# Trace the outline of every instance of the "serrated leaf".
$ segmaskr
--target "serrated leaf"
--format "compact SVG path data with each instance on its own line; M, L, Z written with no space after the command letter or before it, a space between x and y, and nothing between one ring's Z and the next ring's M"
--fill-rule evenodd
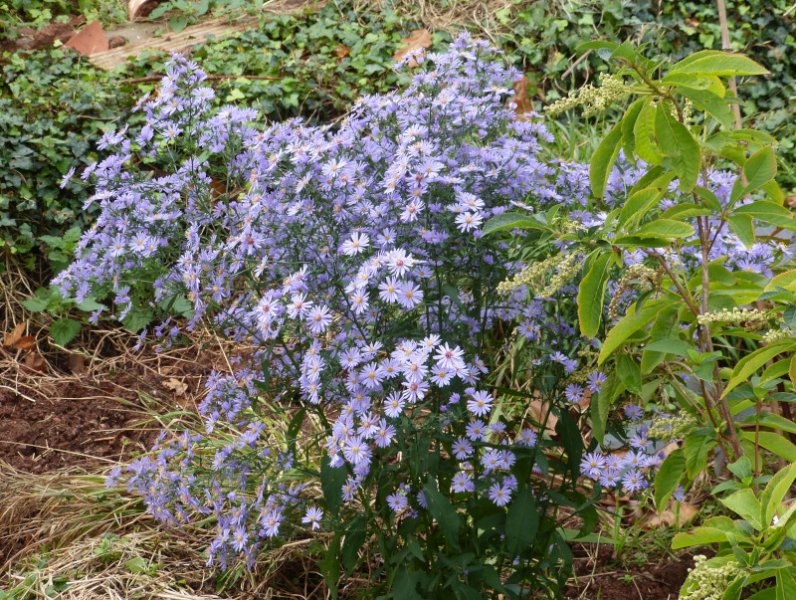
M743 166L743 172L747 182L743 194L747 194L753 191L761 188L775 177L777 172L777 161L775 152L771 146L764 146L748 158Z
M796 340L784 340L761 348L746 356L739 361L735 367L724 391L722 397L725 397L734 388L748 380L751 375L764 366L767 362L781 353L790 351L796 348Z
M77 336L81 328L81 323L75 320L67 318L54 321L50 326L50 334L55 342L60 346L65 346Z
M716 543L726 542L727 538L727 534L723 530L712 527L699 527L688 533L679 533L674 536L672 543L672 549L680 549L695 546L704 546Z
M778 471L767 484L761 495L762 515L763 523L767 525L771 523L781 504L796 479L796 464L793 464Z
M634 129L634 136L636 152L646 162L653 165L660 165L663 159L663 155L660 149L655 132L655 124L657 108L647 100L636 118Z

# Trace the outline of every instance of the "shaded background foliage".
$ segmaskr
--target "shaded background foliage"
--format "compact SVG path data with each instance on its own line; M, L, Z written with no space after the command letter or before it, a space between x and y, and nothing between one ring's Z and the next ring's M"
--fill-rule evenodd
M560 0L553 2L468 3L492 15L485 22L456 2L413 3L335 1L308 14L263 19L256 29L195 48L193 56L208 73L235 77L216 82L218 102L256 106L275 121L299 115L318 123L336 118L362 94L383 92L393 87L399 77L392 69L392 56L402 39L420 25L436 26L434 48L443 48L457 29L468 28L490 37L526 75L536 108L595 78L605 64L594 54L577 63L577 47L585 41L600 38L648 43L653 52L676 59L703 48L720 48L720 31L714 0L678 2L607 0ZM139 97L157 84L136 80L161 71L165 55L145 54L115 73L102 72L66 49L46 49L29 52L5 52L0 55L0 237L3 250L43 282L60 266L43 260L53 253L52 240L76 225L82 228L92 215L81 212L87 193L75 183L60 191L57 184L70 165L88 164L98 156L92 142L103 131L137 123L129 111ZM754 126L777 137L783 166L781 184L790 193L796 186L796 126L792 106L796 91L796 10L786 15L791 0L752 0L728 3L732 46L768 67L772 75L741 85L743 114L754 115ZM120 18L110 3L37 0L23 3L5 1L4 37L13 38L15 27L25 22L44 23L46 19L81 11L95 17ZM581 159L594 149L585 144L567 146L566 140L581 138L595 127L583 119L573 118L558 130L558 153ZM429 20L430 6L448 20ZM270 80L249 79L245 76L274 77Z

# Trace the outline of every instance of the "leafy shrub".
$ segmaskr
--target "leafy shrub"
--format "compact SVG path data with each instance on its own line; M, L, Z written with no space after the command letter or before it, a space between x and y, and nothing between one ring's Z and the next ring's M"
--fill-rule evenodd
M622 397L638 398L651 414L641 437L679 442L661 464L655 479L654 499L659 509L706 471L713 453L718 465L729 463L740 482L724 482L713 489L724 505L747 522L736 525L724 516L711 520L695 534L674 539L676 547L722 543L719 556L700 562L684 587L685 598L740 598L745 585L766 588L757 597L773 597L774 588L792 590L795 567L789 550L794 542L793 510L781 504L796 475L792 468L771 476L771 463L796 460L796 447L788 437L794 430L790 410L796 379L796 339L793 308L796 303L792 248L796 217L783 203L786 197L774 179L777 167L773 138L753 130L735 130L730 106L733 100L723 81L730 77L766 74L762 67L745 56L705 50L677 62L665 71L626 44L595 42L587 47L611 58L618 66L605 86L565 100L554 109L583 105L591 109L618 102L627 108L596 149L590 164L591 210L604 209L599 218L588 222L570 213L552 221L548 215L503 214L489 223L487 229L528 228L545 232L558 243L548 246L558 264L579 260L583 270L577 298L580 333L600 339L597 362L608 374L599 394L591 399L592 429L596 442L604 443L606 424L620 421L613 404ZM603 196L620 153L642 171L625 202L618 207ZM592 453L595 469L585 473L604 483L610 457ZM609 310L605 307L609 282L614 282ZM770 479L760 501L755 494Z
M133 102L129 87L118 89L113 77L92 68L71 51L55 49L33 53L6 54L2 65L3 79L0 98L0 161L4 166L0 170L0 241L30 269L41 267L36 258L41 236L62 236L67 230L93 218L91 212L84 213L81 208L87 196L83 187L69 182L62 190L59 184L67 170L74 165L87 165L97 158L92 142L118 118L118 109L132 106Z
M560 195L554 170L543 160L542 145L550 136L534 119L519 120L506 104L518 73L501 65L484 45L462 38L446 54L430 55L404 91L365 97L338 127L309 127L296 120L264 127L256 110L211 107L213 93L194 63L175 59L155 98L143 104L147 124L135 140L120 134L111 140L118 152L89 168L101 214L79 243L77 260L56 280L66 295L109 294L119 319L144 314L141 326L172 301L189 300L188 330L208 317L230 338L256 347L235 372L214 374L201 409L207 431L160 442L156 454L139 459L126 474L157 518L172 524L206 514L218 525L209 560L222 566L251 561L261 546L320 526L333 532L322 567L333 590L342 565L348 573L357 565L363 544L376 546L380 589L402 599L447 593L472 598L492 588L512 597L527 596L529 586L556 596L567 576L571 555L556 516L562 503L584 518L585 531L595 522L596 512L574 485L583 444L559 381L568 367L551 358L535 372L527 392L506 387L498 394L490 373L503 350L502 331L527 311L523 294L507 300L494 292L507 273L503 244L480 236L480 223L530 194ZM153 329L168 342L179 337L178 324L166 321ZM290 425L276 436L269 424L273 414L289 414ZM546 403L538 415L527 412L527 401L542 394ZM164 174L150 167L167 160L174 165Z

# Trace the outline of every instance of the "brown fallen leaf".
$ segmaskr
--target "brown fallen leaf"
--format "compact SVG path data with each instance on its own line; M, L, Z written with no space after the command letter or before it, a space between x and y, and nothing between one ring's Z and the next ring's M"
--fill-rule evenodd
M509 101L515 105L515 112L520 119L527 118L526 115L533 112L533 105L528 95L528 88L529 82L528 77L524 76L514 82L513 87L515 94Z
M24 366L30 369L35 371L42 372L46 371L46 361L41 355L36 352L31 351L27 354L24 361Z
M83 355L75 353L70 353L68 357L68 366L70 371L74 374L80 374L85 372L85 358Z
M350 49L343 44L339 44L334 51L335 56L339 59L344 58L350 54Z
M411 32L410 36L402 40L402 44L392 57L396 62L400 61L410 53L418 50L431 48L432 44L432 34L426 29L418 29ZM415 67L419 65L416 60L412 59L407 63L409 67Z
M554 434L558 418L550 409L550 404L541 400L533 400L529 403L529 407L536 421L540 425L546 421L545 426L545 431L550 434Z
M188 387L185 383L175 378L170 378L164 382L163 381L163 386L173 391L176 396L181 396L186 394Z
M642 526L648 529L652 529L662 527L681 526L692 520L699 511L696 506L687 502L681 502L678 510L673 500L666 509L660 513L652 513L642 518L641 521Z
M109 49L109 43L101 23L97 21L93 21L84 27L77 33L69 39L65 46L73 49L84 56L89 56Z
M22 336L12 346L18 350L31 350L35 346L36 340L34 336Z
M16 345L23 336L26 329L26 322L23 321L15 326L15 328L10 332L5 334L3 338L3 345L6 347L11 347Z

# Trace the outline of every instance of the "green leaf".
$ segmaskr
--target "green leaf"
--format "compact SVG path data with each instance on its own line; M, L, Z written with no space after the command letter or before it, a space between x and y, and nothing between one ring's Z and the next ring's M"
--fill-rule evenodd
M590 164L590 179L592 190L592 194L597 198L602 198L604 193L608 177L618 155L621 145L622 134L620 122L614 126L600 143L592 156Z
M357 562L360 550L365 542L367 521L365 515L360 515L352 520L346 529L341 554L343 566L348 574L352 572Z
M792 567L785 567L777 570L776 581L776 600L793 600L796 596L796 581L791 573Z
M660 218L645 224L639 229L631 234L633 237L637 237L643 239L649 238L664 239L680 239L692 236L695 232L693 225L684 222L671 219Z
M624 386L616 374L612 372L607 377L596 397L592 397L590 406L591 412L591 419L592 435L599 443L603 442L608 414L613 403L620 393L624 390Z
M761 348L746 356L739 361L734 369L725 389L722 395L723 398L734 388L748 380L751 375L764 366L767 362L775 357L780 353L787 352L796 348L796 340L784 340Z
M625 156L631 161L635 163L635 158L636 154L635 147L635 124L639 114L644 104L644 99L638 99L631 104L626 111L625 115L621 122L622 142L622 146Z
M754 223L752 217L747 215L735 215L728 217L727 221L731 229L738 237L743 244L748 248L750 248L754 245L756 238L754 227Z
M753 475L753 466L751 460L745 455L736 461L728 465L728 469L741 480L743 480Z
M769 73L766 69L751 59L741 54L710 50L705 50L690 55L674 65L669 72L681 74L710 75L722 77L765 75Z
M647 99L644 105L637 117L634 129L635 146L637 154L645 161L653 165L659 165L664 159L657 140L655 136L655 125L657 108Z
M691 532L687 533L679 533L674 536L672 543L672 549L680 549L695 546L704 546L716 543L726 542L727 538L726 532L720 529L713 527L698 527Z
M23 301L22 304L27 310L34 313L43 311L47 308L48 304L45 300L37 297L32 297Z
M152 320L154 315L152 310L148 307L136 306L130 310L123 322L124 327L133 333L137 333L149 325Z
M662 84L677 87L682 94L683 89L691 90L706 91L711 93L719 98L724 98L726 93L726 89L718 76L696 76L685 73L669 73L661 81Z
M758 201L738 207L733 212L733 216L742 215L747 215L759 221L787 229L792 230L796 230L796 218L791 211L781 206L769 201Z
M81 322L67 318L54 321L50 326L50 333L55 343L62 347L65 346L77 336L81 328Z
M662 187L650 187L638 190L630 195L619 213L618 225L620 228L631 222L637 222L641 220L652 207L656 206L666 192L666 186Z
M643 349L647 350L680 356L687 357L694 348L693 344L687 342L676 338L666 338L657 340L646 345Z
M746 179L747 183L744 189L744 194L747 194L762 187L774 178L777 172L777 161L775 152L771 146L764 146L749 157L743 166L743 173Z
M712 116L724 127L728 129L734 127L734 115L728 102L722 97L720 97L709 91L705 91L680 88L680 94L691 100L696 107Z
M761 505L752 489L747 488L743 488L724 498L718 499L725 507L734 512L758 530L762 530L761 513Z
M685 458L682 449L677 449L670 454L664 461L658 470L655 478L654 487L654 496L656 506L659 512L663 510L685 474Z
M768 483L761 496L761 501L763 513L762 516L763 523L768 526L779 509L782 502L796 479L796 464L793 464L780 470L776 473Z
M493 217L486 222L482 231L483 235L488 235L493 233L515 229L535 229L544 230L548 229L544 225L525 214L512 212L507 212Z
M439 491L433 478L429 477L427 482L423 489L429 512L438 523L443 534L449 544L454 548L458 548L459 544L458 537L460 525L460 518L455 509L448 499Z
M629 313L622 318L607 334L602 346L598 360L599 366L631 336L654 320L659 310L665 306L666 300L656 300L645 304L640 307L636 306L635 312Z
M517 493L509 506L506 521L506 548L510 556L517 556L524 552L535 540L540 519L540 515L530 489L526 486L522 486Z
M772 432L764 431L757 432L751 431L742 431L739 436L753 446L756 444L782 458L790 462L796 462L796 446L781 434Z
M579 286L577 298L578 314L580 330L583 335L589 337L595 337L598 331L604 304L605 292L612 255L610 251L596 250L590 254L583 268L585 273Z
M346 470L342 467L333 468L330 464L330 457L324 456L321 463L320 478L326 508L335 515L342 501L342 488L346 479Z
M694 189L699 176L701 165L701 151L699 145L685 126L672 116L666 106L662 106L656 111L655 131L659 145L664 155L668 158L672 168L678 176L680 191L689 192Z
M341 536L339 532L334 534L319 565L320 569L333 600L337 599L339 594L337 585L340 577L340 562Z
M640 394L641 392L641 372L640 365L637 359L628 354L619 354L616 359L616 370L619 377L628 390Z

